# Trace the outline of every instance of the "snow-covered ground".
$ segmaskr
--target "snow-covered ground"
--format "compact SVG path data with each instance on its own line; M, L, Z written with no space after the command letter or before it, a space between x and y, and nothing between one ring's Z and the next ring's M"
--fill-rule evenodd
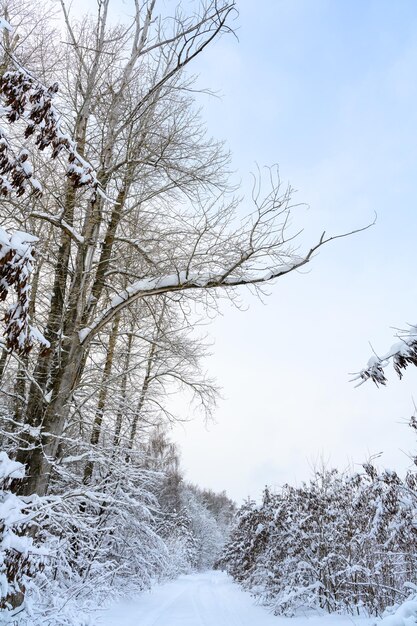
M357 625L368 626L374 620L330 615L288 618L272 616L265 608L255 605L251 596L243 591L225 573L216 571L183 576L172 582L153 588L150 592L142 594L134 601L120 603L104 613L101 619L102 626L353 626Z

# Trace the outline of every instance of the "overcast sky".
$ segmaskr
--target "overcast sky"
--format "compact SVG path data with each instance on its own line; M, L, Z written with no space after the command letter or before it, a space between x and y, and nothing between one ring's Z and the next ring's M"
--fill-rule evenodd
M368 232L334 243L322 250L306 271L277 280L264 304L245 293L243 299L249 309L242 313L225 304L222 316L208 328L214 346L206 367L222 386L224 398L215 414L216 423L206 427L201 419L175 429L172 435L182 448L182 461L188 480L228 493L237 500L249 495L258 498L264 485L276 485L308 479L313 466L323 460L332 466L357 468L369 455L384 452L378 464L403 470L411 463L406 455L417 445L405 422L412 413L417 371L408 370L401 382L390 369L388 388L379 389L369 383L355 390L349 375L365 365L373 350L383 354L395 340L393 328L417 322L416 296L417 104L417 4L411 0L238 0L240 14L235 24L239 42L231 35L214 44L198 62L199 85L219 92L220 98L202 97L203 115L211 134L226 141L233 154L233 166L245 189L255 165L279 163L281 176L298 190L296 200L310 205L296 210L293 226L305 228L303 242L315 243L323 229L333 235L371 222L376 210L378 223ZM113 2L113 14L128 12L129 2ZM76 1L74 6L90 6L93 0ZM165 0L166 8L177 5L175 0Z
M229 306L209 330L214 343L208 367L222 385L224 398L216 413L216 423L207 428L199 421L177 428L174 436L181 446L188 479L216 489L225 488L234 498L258 497L265 484L275 485L308 479L312 466L322 458L331 465L357 468L369 455L384 452L378 464L403 470L411 463L406 455L417 446L404 422L412 414L417 373L409 369L401 382L390 369L388 388L380 389L369 383L356 390L348 375L364 366L374 350L383 354L394 341L395 328L417 322L416 295L417 103L417 6L414 0L393 2L381 0L239 0L240 15L237 21L239 43L232 37L223 38L200 62L200 84L219 91L222 99L204 98L204 116L213 135L225 139L233 153L233 165L244 181L255 164L280 164L281 176L298 190L296 199L309 204L309 209L298 209L293 222L306 229L304 240L314 242L322 229L334 234L371 222L375 210L379 218L371 231L332 244L321 252L305 272L278 280L263 305L246 294L244 298L250 309L242 314Z

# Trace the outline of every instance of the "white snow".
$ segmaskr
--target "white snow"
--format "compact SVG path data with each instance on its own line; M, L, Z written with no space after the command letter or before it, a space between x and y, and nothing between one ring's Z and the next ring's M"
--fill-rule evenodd
M217 571L207 571L207 572L183 576L172 582L155 587L149 592L144 592L135 600L121 603L104 612L99 622L100 626L342 626L369 625L373 620L348 616L330 615L317 615L288 618L274 616L265 608L255 605L253 598L247 593L241 590L225 573Z
M375 368L386 368L391 359L395 359L395 357L408 356L410 351L410 347L417 341L417 325L410 325L408 332L399 332L397 336L400 340L391 346L387 353L381 356L374 355L370 357L365 368L358 373L352 380L359 380L358 387L368 379L363 375Z
M30 334L31 340L39 342L42 345L48 348L50 347L50 343L39 330L35 327L30 325Z
M417 623L417 600L408 600L401 604L397 609L394 614L388 615L382 619L378 626L415 626Z
M7 478L16 479L23 478L25 474L24 465L18 462L11 460L8 456L6 452L0 450L0 480L3 480Z
M0 18L0 29L2 29L7 30L11 32L13 30L11 26L8 21L7 22L4 18Z
M140 297L188 287L195 288L203 288L225 286L233 287L242 284L242 279L248 283L265 282L288 272L298 267L298 263L290 265L286 264L267 272L254 274L247 273L243 276L239 275L227 274L225 269L221 273L182 270L177 273L145 278L138 280L113 297L108 308L106 308L90 326L82 329L79 333L81 343L85 342L88 336L92 333L104 322L108 321L116 309L121 306L129 303Z
M18 256L23 257L31 255L31 251L32 245L39 241L38 237L23 231L15 231L10 234L2 228L0 228L0 248L2 248L0 258L6 255L11 248L15 250Z

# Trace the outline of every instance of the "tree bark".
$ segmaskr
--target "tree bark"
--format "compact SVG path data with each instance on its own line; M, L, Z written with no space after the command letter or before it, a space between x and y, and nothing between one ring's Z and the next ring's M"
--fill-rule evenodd
M133 328L128 336L127 346L123 371L120 388L120 396L119 405L116 416L116 420L114 436L113 440L114 454L117 454L117 451L120 445L121 437L121 432L124 412L126 407L126 399L127 383L129 370L129 366L133 340Z
M95 448L99 441L101 433L104 413L109 389L108 385L113 363L114 355L120 320L120 314L114 320L112 330L110 335L107 353L98 400L97 408L90 438L90 445ZM91 459L85 466L83 478L83 483L88 485L92 476L95 462Z

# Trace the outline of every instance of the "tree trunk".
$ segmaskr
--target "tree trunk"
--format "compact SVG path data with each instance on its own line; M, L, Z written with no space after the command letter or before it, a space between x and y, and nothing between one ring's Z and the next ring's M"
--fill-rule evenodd
M133 340L133 327L128 335L128 339L123 372L120 388L120 398L119 405L116 416L116 420L114 436L113 440L114 454L116 454L120 445L122 424L126 403L126 396L128 373Z
M133 449L135 438L140 417L146 398L152 378L152 370L157 352L158 344L162 331L162 322L165 314L166 306L166 302L164 299L161 312L157 321L157 325L155 333L148 355L146 369L138 404L133 420L128 445L129 450Z
M110 336L105 365L99 394L98 403L90 439L90 444L92 447L96 447L99 441L102 427L103 417L109 389L108 385L113 363L115 347L118 334L120 319L120 314L115 317ZM84 469L83 483L87 485L90 481L93 473L94 465L94 460L89 460Z
M42 422L42 432L37 440L28 448L19 449L17 460L26 464L27 476L16 485L17 492L22 495L30 495L35 493L41 496L47 494L51 471L51 465L54 461L64 428L66 416L66 407L70 400L75 387L80 379L84 349L76 332L69 341L67 346L63 350L63 356L60 374L57 378L55 387L52 391L51 402L46 406Z

